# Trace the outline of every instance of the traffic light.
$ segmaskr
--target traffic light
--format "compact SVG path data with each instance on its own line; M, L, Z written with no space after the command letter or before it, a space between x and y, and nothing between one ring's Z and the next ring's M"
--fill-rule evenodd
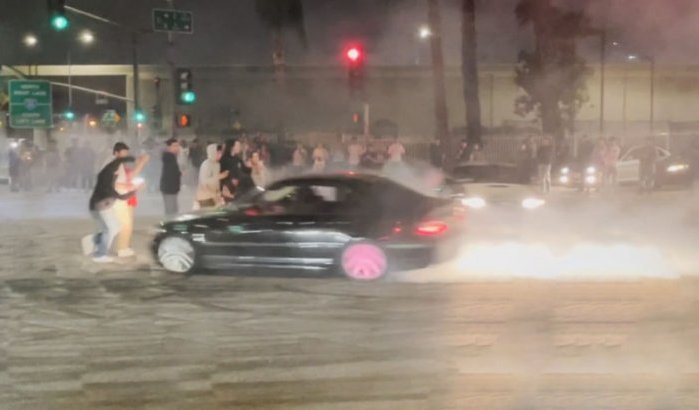
M364 77L364 71L365 53L363 47L358 44L348 44L344 49L343 56L348 72L349 85L351 92L361 91L363 87Z
M180 128L189 128L191 125L191 115L189 114L178 114L176 118L177 127Z
M65 112L64 110L63 116L65 120L70 121L72 122L75 118L75 114L70 107Z
M57 31L63 31L69 28L70 22L66 16L65 9L65 0L48 0L48 8L51 28Z
M193 90L193 81L192 71L189 69L181 68L177 70L176 89L177 103L181 105L190 105L196 103L196 94Z
M352 115L352 123L356 125L362 123L362 114L358 112L354 112Z
M140 109L137 109L134 113L134 117L133 115L134 121L138 124L143 124L146 122L147 118L146 114Z

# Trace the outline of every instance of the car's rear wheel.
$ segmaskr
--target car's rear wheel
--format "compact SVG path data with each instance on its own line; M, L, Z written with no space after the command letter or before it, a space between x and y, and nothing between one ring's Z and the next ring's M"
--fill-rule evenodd
M187 240L183 238L174 236L163 239L158 246L157 256L160 263L167 271L178 273L189 273L194 269L196 253L192 244Z
M386 254L382 248L375 244L370 242L358 242L349 245L344 249L340 257L339 264L340 271L347 277L353 280L364 281L371 281L381 279L388 273L389 267L389 262Z

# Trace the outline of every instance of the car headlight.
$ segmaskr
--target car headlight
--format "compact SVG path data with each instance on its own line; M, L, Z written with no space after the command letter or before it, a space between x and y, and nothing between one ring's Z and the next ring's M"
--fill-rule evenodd
M585 178L585 183L588 185L593 185L597 183L597 177L594 175L587 175Z
M667 171L667 172L672 173L677 173L685 171L689 169L689 165L687 164L675 164L668 166Z
M590 166L586 168L586 174L589 175L594 175L597 171L595 167L594 166Z
M570 168L568 167L565 167L561 168L560 172L562 175L566 175L570 174Z
M559 180L561 184L568 184L570 182L570 178L566 175L562 175Z
M536 209L544 205L545 204L545 200L538 198L527 198L522 201L522 206L523 208L531 210Z
M462 204L471 208L475 209L479 209L484 208L487 204L485 200L483 198L479 197L468 197L470 198L466 198L462 199Z

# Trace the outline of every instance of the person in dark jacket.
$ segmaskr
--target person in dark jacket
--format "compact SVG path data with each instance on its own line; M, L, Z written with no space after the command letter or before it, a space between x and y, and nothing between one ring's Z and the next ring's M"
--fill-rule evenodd
M539 177L541 185L542 193L547 194L550 192L551 186L551 170L554 157L554 149L552 141L549 136L544 136L542 142L537 151L537 158Z
M120 166L125 163L134 161L133 157L124 157L120 158L116 158L110 162L99 172L94 189L89 201L89 209L93 217L96 221L99 229L97 234L88 236L83 239L83 248L88 255L93 247L89 245L95 245L93 256L93 261L100 263L108 263L114 260L108 256L112 243L120 231L120 226L113 209L115 201L118 199L126 200L134 195L138 188L132 191L121 194L116 191L115 186L118 171Z
M251 176L251 168L249 162L244 161L242 157L242 146L239 140L228 140L225 145L220 163L222 172L228 171L228 178L222 181L222 190L224 199L229 202L236 196L242 195L255 187L254 183Z
M178 213L178 196L181 186L181 171L178 164L178 156L180 149L179 141L175 138L171 138L166 141L166 148L162 155L162 170L160 182L160 188L163 198L165 217L172 217Z

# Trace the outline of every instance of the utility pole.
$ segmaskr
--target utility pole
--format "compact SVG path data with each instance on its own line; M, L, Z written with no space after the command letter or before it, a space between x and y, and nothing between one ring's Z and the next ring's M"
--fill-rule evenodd
M448 113L446 101L446 95L444 69L444 60L442 46L442 32L439 0L427 0L428 10L428 18L430 29L432 33L430 37L431 47L434 95L434 107L436 131L437 137L440 141L442 150L444 154L447 166L451 166L453 154L452 153L453 149L449 134Z

